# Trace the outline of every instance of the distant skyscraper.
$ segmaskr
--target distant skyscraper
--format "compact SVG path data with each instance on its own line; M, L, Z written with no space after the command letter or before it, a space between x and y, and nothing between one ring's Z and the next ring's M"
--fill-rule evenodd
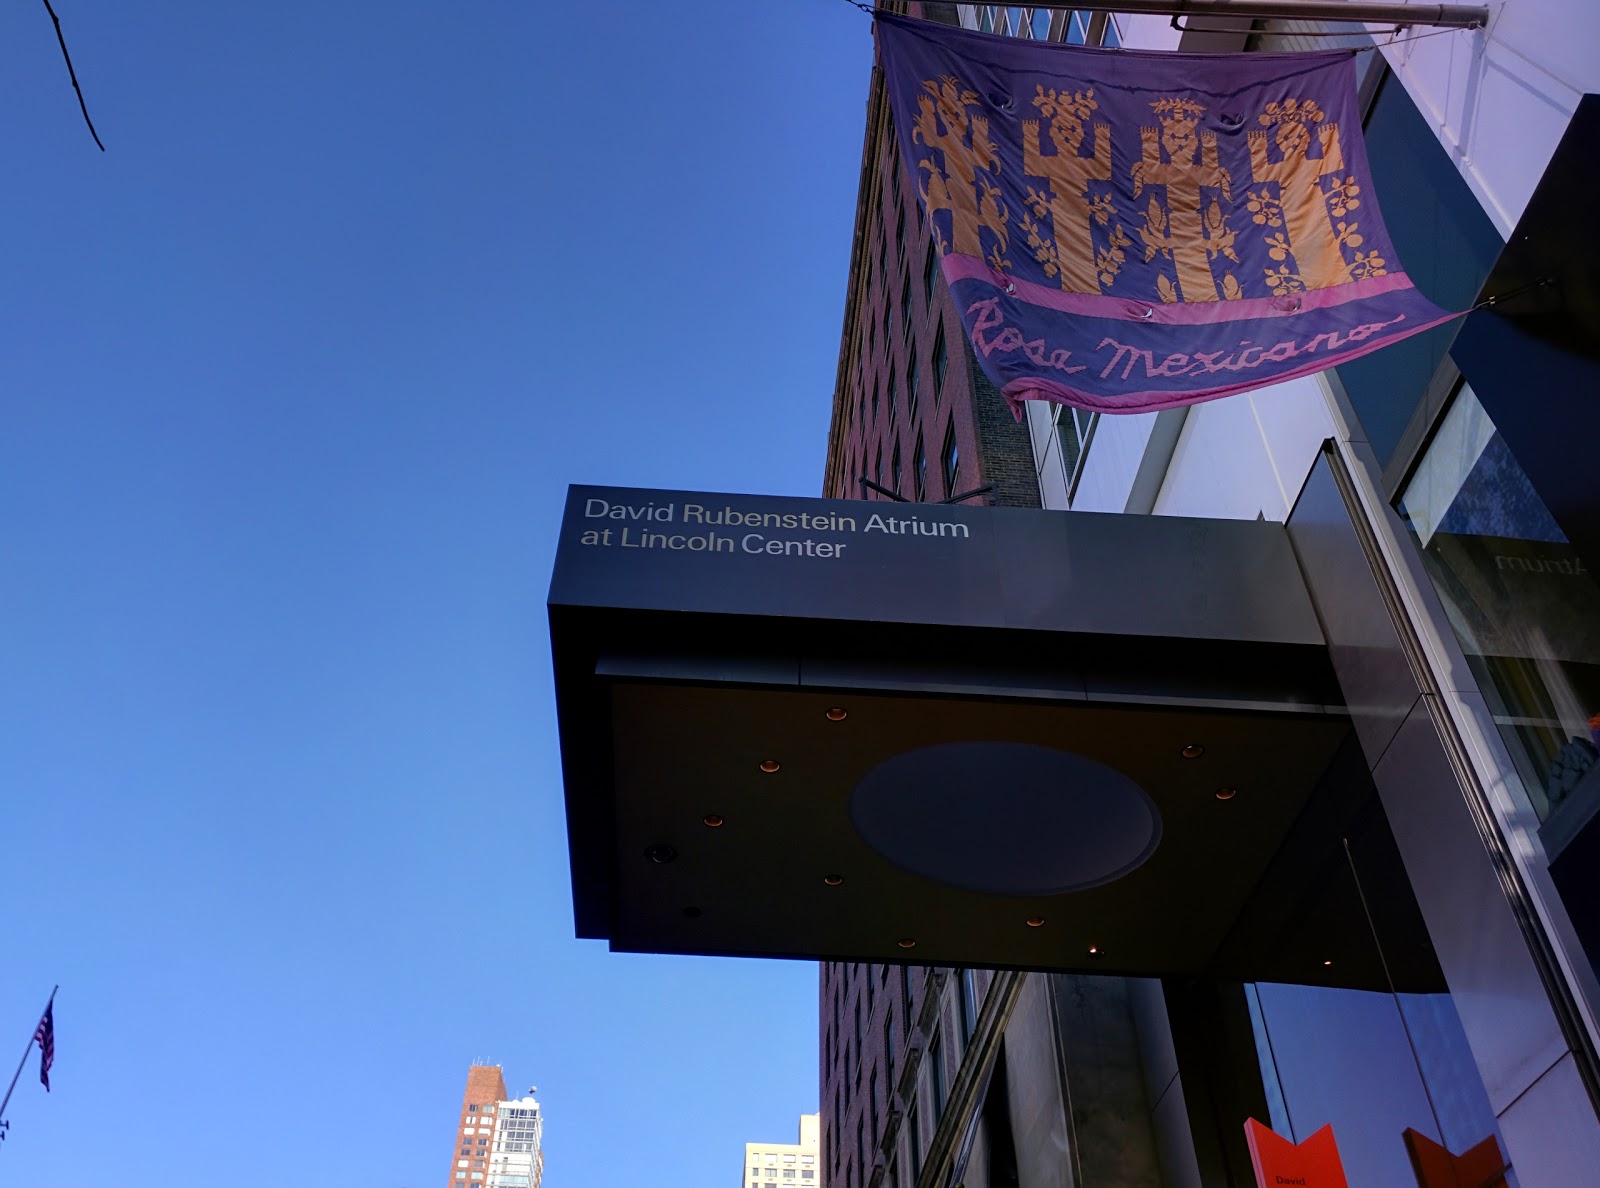
M540 1104L530 1095L518 1100L509 1100L501 1067L497 1065L472 1065L469 1070L459 1123L455 1154L448 1182L449 1188L539 1188L542 1177L542 1120Z
M543 1162L542 1149L542 1117L540 1105L529 1090L529 1095L519 1100L502 1100L497 1107L487 1188L540 1188Z
M819 1188L820 1114L800 1115L799 1126L799 1141L795 1144L747 1143L744 1169L743 1188Z

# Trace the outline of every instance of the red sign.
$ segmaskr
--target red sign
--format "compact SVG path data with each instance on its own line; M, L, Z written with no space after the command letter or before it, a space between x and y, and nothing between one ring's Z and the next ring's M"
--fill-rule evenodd
M1258 1188L1349 1188L1342 1166L1331 1125L1325 1125L1299 1145L1284 1138L1252 1118L1245 1122L1245 1131Z
M1462 1154L1457 1155L1413 1129L1407 1128L1403 1135L1419 1188L1507 1188L1505 1174L1509 1166L1505 1161L1495 1136L1491 1135Z

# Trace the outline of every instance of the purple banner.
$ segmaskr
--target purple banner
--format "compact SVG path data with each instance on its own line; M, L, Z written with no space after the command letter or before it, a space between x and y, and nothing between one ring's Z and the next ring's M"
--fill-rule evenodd
M1089 48L1005 38L880 13L876 31L902 157L919 193L952 295L981 365L1020 416L1020 400L1042 399L1105 412L1142 412L1218 398L1335 366L1455 317L1430 303L1402 272L1378 210L1362 140L1352 53L1200 55Z

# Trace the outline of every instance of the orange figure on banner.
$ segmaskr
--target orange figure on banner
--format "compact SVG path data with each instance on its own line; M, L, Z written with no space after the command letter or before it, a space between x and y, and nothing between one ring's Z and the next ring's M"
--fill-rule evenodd
M1507 1188L1505 1173L1508 1169L1495 1135L1491 1135L1460 1155L1453 1154L1448 1149L1411 1128L1407 1128L1402 1134L1419 1188Z
M1251 1118L1245 1122L1245 1131L1258 1188L1284 1188L1289 1185L1301 1188L1349 1188L1339 1155L1331 1125L1325 1125L1298 1145Z

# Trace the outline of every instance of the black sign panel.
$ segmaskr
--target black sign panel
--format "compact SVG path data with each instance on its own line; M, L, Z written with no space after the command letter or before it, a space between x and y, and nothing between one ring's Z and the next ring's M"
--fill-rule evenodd
M573 486L569 494L550 595L551 605L1062 632L1321 645L1321 632L1280 524L930 505Z

